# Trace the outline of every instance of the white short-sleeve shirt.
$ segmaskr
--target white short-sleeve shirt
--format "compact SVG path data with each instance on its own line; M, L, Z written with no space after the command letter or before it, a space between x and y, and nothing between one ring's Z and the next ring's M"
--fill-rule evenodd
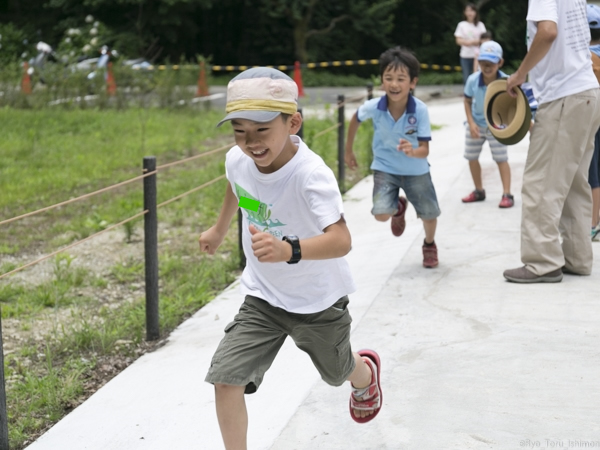
M544 57L530 72L530 79L535 97L539 104L547 103L574 94L598 87L598 82L592 70L591 57L589 48L590 36L589 26L587 21L586 0L529 0L527 19L528 43L529 49L537 32L537 23L541 21L551 21L557 24L558 34L549 51Z
M456 37L470 40L479 39L482 33L486 31L485 25L480 21L475 25L467 21L461 21L457 26L454 35ZM461 46L460 53L460 57L465 58L475 58L479 48L479 46Z
M344 257L324 260L302 260L296 264L259 262L253 253L249 224L253 225L261 231L267 232L279 239L287 235L296 235L301 241L321 234L325 228L339 221L343 214L343 203L336 179L330 168L296 136L291 136L292 140L298 147L298 151L290 161L274 173L266 174L260 172L251 158L244 154L237 145L226 154L226 176L237 198L244 197L261 202L257 212L243 208L242 241L247 262L241 278L241 291L243 295L253 295L289 312L305 314L319 312L333 305L338 299L355 291L355 285L348 264Z

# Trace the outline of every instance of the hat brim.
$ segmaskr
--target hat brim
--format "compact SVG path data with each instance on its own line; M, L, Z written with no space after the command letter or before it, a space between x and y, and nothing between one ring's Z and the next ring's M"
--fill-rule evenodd
M220 127L224 123L231 120L238 119L244 119L259 123L264 123L269 122L274 119L281 114L281 112L273 111L256 111L245 110L241 111L237 111L230 113L218 123L216 127Z
M481 55L478 57L478 61L488 61L493 63L496 64L500 62L501 58L494 56Z
M507 91L507 83L506 79L500 79L493 82L488 85L484 103L485 118L491 133L499 142L505 145L514 145L522 140L529 130L532 117L530 106L526 96L519 86L516 88L517 94L516 98L511 97Z

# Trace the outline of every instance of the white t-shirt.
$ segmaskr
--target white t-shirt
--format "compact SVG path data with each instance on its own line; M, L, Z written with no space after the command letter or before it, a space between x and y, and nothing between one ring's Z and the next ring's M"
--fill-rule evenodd
M482 33L486 31L485 25L480 21L475 25L467 21L461 21L458 25L454 34L455 37L471 40L479 39ZM475 46L461 46L460 53L460 57L465 58L475 58L476 55L479 48L476 44Z
M593 72L589 47L590 39L590 32L587 17L585 0L529 0L527 20L528 32L528 47L529 49L537 31L537 22L548 20L557 23L558 34L549 51L544 57L530 72L530 79L535 97L539 104L547 103L574 94L598 87L598 82Z
M237 145L226 154L226 175L237 198L244 197L260 201L260 206L257 212L243 208L242 242L247 261L241 279L241 291L243 295L253 295L289 312L305 314L319 312L333 305L338 299L355 291L355 285L348 264L344 257L324 260L302 260L296 264L259 262L253 253L249 225L253 224L258 230L267 232L279 239L287 235L295 235L301 240L322 234L325 228L339 221L343 214L343 203L336 179L330 168L296 136L292 136L292 140L298 147L298 151L290 161L274 173L264 174L258 170L253 160L242 152Z

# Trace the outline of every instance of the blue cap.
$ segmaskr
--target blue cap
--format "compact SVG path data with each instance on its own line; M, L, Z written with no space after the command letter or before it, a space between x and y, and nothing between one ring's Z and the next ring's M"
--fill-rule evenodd
M502 59L503 55L503 51L501 46L497 42L493 41L487 41L480 46L480 50L478 58L479 61L489 61L496 64Z
M587 16L588 22L590 29L600 29L600 9L597 5L591 4L587 4Z

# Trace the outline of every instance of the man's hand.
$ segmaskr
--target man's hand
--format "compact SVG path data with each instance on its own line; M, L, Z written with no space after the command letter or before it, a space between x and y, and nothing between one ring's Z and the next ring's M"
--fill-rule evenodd
M355 170L358 166L356 158L354 152L351 150L346 150L345 153L345 161L348 166L351 170Z
M273 263L278 262L286 262L290 260L292 256L292 248L290 244L284 241L276 239L273 235L265 232L261 232L252 225L250 225L249 230L252 236L252 248L254 255L258 260L260 262L269 262Z
M216 251L221 244L225 236L217 231L216 226L213 226L206 231L202 233L199 238L200 251L208 253L210 255L214 255Z
M517 96L517 92L516 88L522 84L526 81L526 75L521 75L518 70L508 78L507 83L507 92L511 97L516 98Z

